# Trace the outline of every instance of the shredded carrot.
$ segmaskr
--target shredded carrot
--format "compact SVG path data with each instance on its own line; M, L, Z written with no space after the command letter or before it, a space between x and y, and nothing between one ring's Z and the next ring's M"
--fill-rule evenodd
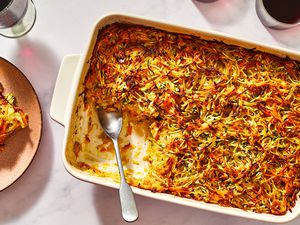
M15 105L15 98L12 94L8 94L4 96L2 92L3 92L2 88L0 88L0 146L4 145L4 143L8 136L10 136L16 129L20 128L24 128L28 126L28 115L21 110L23 109L21 109ZM1 151L2 150L4 149L1 147Z
M98 38L90 64L90 68L85 80L85 97L87 104L96 104L108 110L118 110L138 121L147 121L150 125L150 134L146 141L150 143L146 158L151 166L148 175L154 182L139 183L139 187L146 188L156 192L163 192L207 202L262 213L282 215L294 207L300 187L300 65L297 61L214 41L207 41L191 35L171 33L148 27L115 23L100 30Z

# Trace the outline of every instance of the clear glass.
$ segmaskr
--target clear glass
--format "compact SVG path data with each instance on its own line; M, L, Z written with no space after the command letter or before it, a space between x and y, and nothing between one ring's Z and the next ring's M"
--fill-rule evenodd
M15 38L20 37L28 33L32 28L35 22L36 18L36 10L34 4L31 0L12 0L0 13L0 35L11 38Z
M300 22L290 23L286 23L279 21L272 16L270 14L266 9L264 5L263 0L256 0L256 10L257 14L263 25L264 25L267 27L269 27L275 29L286 29L294 27L300 24ZM282 4L286 4L287 2L284 0L282 0ZM285 12L288 13L290 12ZM294 0L296 1L298 0ZM299 3L298 4L299 6Z
M195 0L197 1L207 3L209 3L217 1L218 0Z

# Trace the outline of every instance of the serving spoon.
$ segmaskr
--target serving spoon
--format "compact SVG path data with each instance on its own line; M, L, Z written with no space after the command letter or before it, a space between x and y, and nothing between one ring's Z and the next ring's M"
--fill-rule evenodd
M101 108L96 108L99 121L101 125L107 136L109 136L113 142L117 161L120 177L120 186L119 193L122 213L122 217L123 217L125 221L130 222L136 221L138 217L138 213L133 193L131 188L126 181L123 168L121 157L118 145L118 139L122 126L122 115L118 112L107 112Z

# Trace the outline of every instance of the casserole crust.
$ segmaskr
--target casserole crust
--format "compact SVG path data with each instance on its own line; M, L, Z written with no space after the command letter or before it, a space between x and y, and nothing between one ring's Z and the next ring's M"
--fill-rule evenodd
M75 125L72 145L67 152L67 157L71 164L83 170L87 170L97 176L106 176L118 180L118 172L115 164L112 144L100 128L94 113L94 107L100 106L108 110L118 110L123 112L124 124L120 138L122 155L129 183L134 186L216 204L262 213L281 215L292 209L296 201L300 186L299 142L300 114L299 62L265 53L230 45L215 41L206 41L194 36L171 33L143 26L115 23L100 30L84 83L78 100L76 113L79 123Z

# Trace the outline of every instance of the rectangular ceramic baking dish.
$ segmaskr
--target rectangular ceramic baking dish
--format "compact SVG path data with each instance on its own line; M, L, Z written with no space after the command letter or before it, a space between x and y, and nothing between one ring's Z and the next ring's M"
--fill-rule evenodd
M62 155L64 165L66 169L70 174L79 179L85 181L114 188L118 188L119 184L107 178L96 177L89 174L76 168L69 163L66 157L66 149L71 136L70 131L73 124L77 122L74 118L74 112L76 108L78 93L80 87L89 67L89 63L94 47L99 29L109 24L116 22L128 23L149 26L171 32L189 34L194 35L206 40L214 40L221 41L227 44L231 44L243 47L249 49L255 49L282 57L287 57L300 61L300 54L292 51L280 48L276 48L255 42L239 39L228 35L215 32L174 25L129 15L119 14L109 14L100 19L94 26L90 35L90 39L85 52L81 55L71 55L67 56L63 59L56 83L51 104L50 114L53 119L65 126L66 131L64 138L64 143ZM133 187L133 191L137 194L178 204L225 214L264 221L279 223L287 222L297 217L300 212L300 204L298 200L293 210L285 215L280 216L268 214L255 213L234 208L220 206L178 197L168 194L156 193L146 190Z

